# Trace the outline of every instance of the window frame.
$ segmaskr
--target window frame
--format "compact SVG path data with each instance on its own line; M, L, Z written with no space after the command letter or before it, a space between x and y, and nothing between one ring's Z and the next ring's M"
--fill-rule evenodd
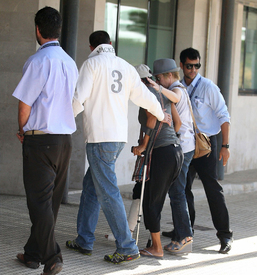
M245 77L245 73L246 65L245 67L246 60L247 40L245 39L243 43L244 43L243 61L242 76L241 74L242 80L241 78L242 87L239 87L238 90L238 94L241 96L253 96L257 95L257 88L255 89L244 88ZM248 24L248 20L250 9L254 9L253 8L248 6L244 6L245 16L245 37L247 37ZM241 68L241 63L240 65L240 70ZM242 44L242 39L241 42ZM241 60L241 55L240 58Z

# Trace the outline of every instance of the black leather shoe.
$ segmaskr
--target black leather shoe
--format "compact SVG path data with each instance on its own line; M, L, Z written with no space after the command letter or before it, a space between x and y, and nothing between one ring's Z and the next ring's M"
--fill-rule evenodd
M232 247L231 246L231 245L233 241L233 239L223 238L224 239L220 239L221 246L219 252L219 253L226 254L230 251Z
M173 238L174 234L174 231L171 231L167 232L162 232L162 236L169 237L169 238Z

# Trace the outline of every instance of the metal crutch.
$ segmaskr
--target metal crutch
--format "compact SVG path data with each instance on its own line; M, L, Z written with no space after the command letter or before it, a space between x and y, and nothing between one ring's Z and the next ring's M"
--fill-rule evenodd
M139 207L137 225L136 243L137 245L138 243L139 235L139 231L142 214L142 207L144 192L146 177L147 167L149 156L149 154L151 150L154 136L156 132L154 129L151 132L149 140L145 152L144 152L141 154L145 156L144 163L143 172L142 183L140 199L140 203ZM133 147L132 146L131 151L133 151Z

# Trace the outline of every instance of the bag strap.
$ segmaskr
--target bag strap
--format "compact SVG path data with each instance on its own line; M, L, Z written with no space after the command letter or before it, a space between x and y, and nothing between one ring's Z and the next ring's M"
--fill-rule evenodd
M158 127L157 132L154 139L153 144L154 145L156 139L161 130L163 123L164 122L159 122L159 126ZM164 109L164 105L163 98L161 93L158 93L159 97L160 95L160 100L162 109Z
M191 99L194 94L197 87L201 80L201 77L200 77L197 82L192 91L190 95L190 101Z
M195 133L198 133L196 132L200 133L200 131L197 126L196 123L195 118L193 114L192 108L191 101L189 98L189 96L186 89L183 85L179 85L175 87L179 87L182 88L184 92L187 99L187 100L189 107L191 115L193 120L194 128ZM199 82L199 80L202 78L200 78L197 83L197 84L194 88L194 89L193 93L195 91L195 87L196 88ZM192 93L191 94L192 96Z

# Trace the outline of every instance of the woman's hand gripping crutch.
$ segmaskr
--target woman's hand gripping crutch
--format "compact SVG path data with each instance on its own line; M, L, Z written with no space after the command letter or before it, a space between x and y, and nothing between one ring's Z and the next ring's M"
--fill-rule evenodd
M144 156L144 162L143 171L142 182L140 200L139 209L138 213L137 226L136 240L136 244L138 244L139 235L139 231L142 214L142 208L144 192L146 177L147 168L149 157L150 152L152 148L152 142L156 131L148 128L149 130L149 135L146 135L148 140L145 150L143 145L135 146L137 147L132 147L131 150L134 154L135 155L139 155Z

